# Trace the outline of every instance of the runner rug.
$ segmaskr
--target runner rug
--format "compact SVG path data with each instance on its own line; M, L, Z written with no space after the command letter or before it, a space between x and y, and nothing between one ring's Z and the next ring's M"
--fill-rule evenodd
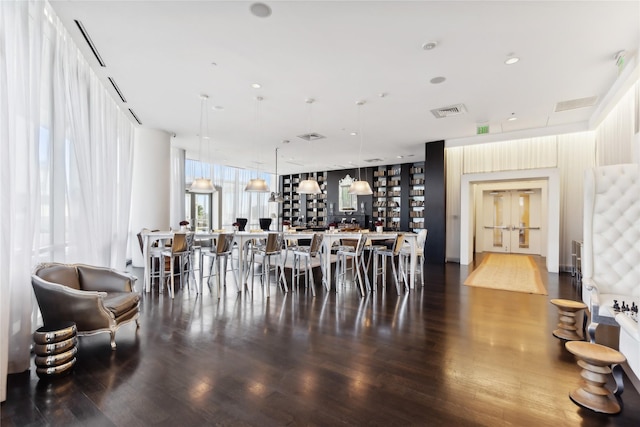
M481 264L466 278L464 285L536 294L547 295L547 291L541 279L540 272L532 256L505 254L488 254L484 258Z

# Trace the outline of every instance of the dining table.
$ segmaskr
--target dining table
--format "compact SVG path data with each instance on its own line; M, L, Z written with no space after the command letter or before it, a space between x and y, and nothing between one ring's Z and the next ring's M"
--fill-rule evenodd
M322 249L322 268L323 284L328 293L331 289L331 249L334 244L338 244L343 239L358 239L363 233L368 240L375 241L392 239L399 233L393 232L380 232L340 231L335 230L322 232L310 231L283 232L283 240L311 239L315 233L323 234ZM234 231L234 241L238 248L238 267L237 278L241 293L246 288L250 269L248 262L248 243L256 239L266 239L269 233L273 233L277 231L251 230L253 231ZM177 230L167 231L146 231L142 233L143 241L144 275L144 286L145 292L150 292L151 283L150 276L151 267L150 262L150 249L156 241L162 247L168 239L172 239ZM417 233L403 233L404 240L410 248L410 264L409 285L410 289L415 289L415 271L417 263ZM209 232L201 232L195 233L195 240L215 240L222 232L216 230Z

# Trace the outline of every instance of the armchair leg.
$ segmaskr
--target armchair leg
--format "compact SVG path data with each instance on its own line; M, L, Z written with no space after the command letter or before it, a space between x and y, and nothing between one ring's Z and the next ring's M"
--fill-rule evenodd
M110 330L110 340L111 348L114 352L116 349L115 334L115 330Z
M590 322L587 329L588 329L588 332L589 342L594 343L595 343L595 341L596 335L595 337L596 332L596 328L597 328L599 324L594 322Z
M618 364L614 364L612 367L612 375L616 383L616 387L613 393L618 399L621 403L620 395L624 392L623 371L622 365Z

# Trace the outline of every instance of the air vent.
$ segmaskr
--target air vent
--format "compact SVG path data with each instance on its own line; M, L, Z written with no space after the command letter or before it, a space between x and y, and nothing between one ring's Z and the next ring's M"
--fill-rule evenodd
M285 163L291 164L297 166L305 166L305 165L298 163L290 161L286 161Z
M87 43L96 58L101 67L106 67L106 65L105 64L88 34L83 25L79 20L74 20L80 31L83 37Z
M369 159L365 159L362 161L369 163L379 162L383 161L383 159L377 158L373 158Z
M326 137L322 135L314 132L312 133L305 134L301 135L298 135L298 137L307 141L314 141L325 138Z
M467 110L464 104L458 104L431 110L432 114L437 118L442 118L456 116L464 114L468 111Z
M127 102L119 88L112 77L108 77L109 82L111 83L114 89L124 104L125 103Z
M597 96L588 97L584 98L570 100L558 102L555 107L555 112L559 112L577 109L581 108L590 107L595 105L598 97Z
M141 121L139 120L137 116L133 111L133 110L129 108L130 109L128 109L131 114L140 126L141 125L142 125Z

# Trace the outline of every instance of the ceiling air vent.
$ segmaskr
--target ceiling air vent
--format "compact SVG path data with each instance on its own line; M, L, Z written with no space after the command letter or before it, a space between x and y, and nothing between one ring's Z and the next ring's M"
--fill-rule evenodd
M442 118L456 116L464 114L468 111L467 110L464 104L458 104L436 109L431 110L432 114L437 118Z
M560 112L565 111L587 107L594 106L596 103L598 97L596 96L589 97L558 102L555 107L555 112Z
M310 142L325 138L326 137L322 135L314 132L312 133L305 134L301 135L298 135L298 137L307 141L311 141Z
M370 159L365 159L362 161L369 163L379 162L383 161L383 159L377 158L374 158Z

